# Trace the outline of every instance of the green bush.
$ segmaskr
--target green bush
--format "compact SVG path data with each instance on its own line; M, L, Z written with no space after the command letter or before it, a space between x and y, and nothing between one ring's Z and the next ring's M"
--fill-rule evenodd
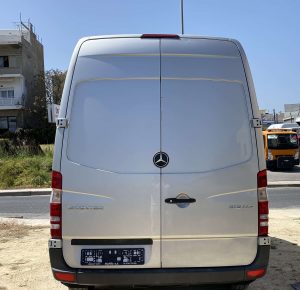
M15 156L25 156L38 155L42 155L44 154L40 146L35 142L25 142L21 140L0 139L0 158L2 157Z
M12 188L45 187L49 187L51 182L52 154L44 154L46 155L26 156L20 156L1 158L0 163L1 170L0 171L0 188Z
M54 124L49 124L48 126L44 128L24 129L17 129L16 132L7 132L1 135L2 138L11 140L14 142L20 143L20 142L28 144L28 143L45 144L52 144L54 143L55 135L56 128Z

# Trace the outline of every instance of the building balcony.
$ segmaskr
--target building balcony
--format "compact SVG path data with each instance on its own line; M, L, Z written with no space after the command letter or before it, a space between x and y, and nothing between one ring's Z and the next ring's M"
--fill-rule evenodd
M23 98L0 98L0 110L15 109L20 109L24 107L24 102Z
M15 74L20 75L22 73L22 69L20 68L12 68L4 67L6 68L1 67L0 70L0 75L6 75L6 77L10 77L11 74L11 77L14 77Z

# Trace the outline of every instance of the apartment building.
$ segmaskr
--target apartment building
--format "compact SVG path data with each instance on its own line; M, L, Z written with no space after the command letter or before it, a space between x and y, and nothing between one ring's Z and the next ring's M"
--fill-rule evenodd
M14 131L27 125L26 119L30 108L34 101L34 95L37 76L44 72L44 63L43 46L35 34L31 23L25 24L21 22L17 29L4 30L0 30L0 133L6 131Z
M284 114L284 122L287 123L294 123L299 121L300 119L300 103L296 103L298 104L284 104L284 109L285 113Z

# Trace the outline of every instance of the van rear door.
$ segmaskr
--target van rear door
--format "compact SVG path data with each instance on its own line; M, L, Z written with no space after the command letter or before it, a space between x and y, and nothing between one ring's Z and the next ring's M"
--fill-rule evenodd
M159 40L152 39L124 38L93 39L83 42L79 51L74 72L68 103L67 116L70 125L65 129L61 163L61 171L63 178L62 219L63 253L66 263L70 266L76 268L160 267L160 170L153 165L152 158L160 149L160 65ZM89 266L81 264L81 249L145 248L145 261L143 265L100 265Z
M258 219L257 198L257 180L258 164L255 133L251 126L252 112L243 65L239 51L234 43L227 41L183 38L179 39L161 39L161 98L162 102L161 129L161 149L169 155L169 164L162 169L161 189L162 215L162 267L202 267L247 265L253 261L257 252ZM183 199L185 203L176 203Z

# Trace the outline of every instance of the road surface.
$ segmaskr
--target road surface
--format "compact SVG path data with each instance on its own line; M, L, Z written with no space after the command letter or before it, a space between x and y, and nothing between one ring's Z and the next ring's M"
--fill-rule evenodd
M274 182L279 181L300 181L300 166L293 166L295 167L290 170L286 170L270 171L268 169L267 175L268 173L268 181Z

